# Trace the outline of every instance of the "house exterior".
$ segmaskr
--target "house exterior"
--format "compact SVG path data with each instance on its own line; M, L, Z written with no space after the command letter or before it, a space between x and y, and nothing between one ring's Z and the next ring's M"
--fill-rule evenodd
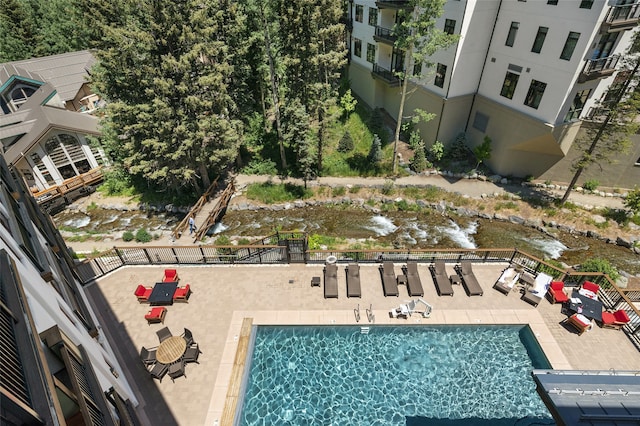
M630 0L448 0L436 28L460 37L458 42L447 50L438 52L431 57L432 67L417 65L419 77L410 80L410 93L405 105L405 111L421 108L436 115L432 121L418 125L427 146L437 140L448 145L463 131L471 147L480 144L487 134L492 140L492 154L488 166L501 175L538 177L567 155L580 129L582 121L592 116L596 106L618 75L617 68L638 24L640 4ZM393 27L398 17L398 11L409 6L409 1L350 0L347 4L347 22L350 57L349 75L353 91L369 106L382 108L395 117L399 111L400 83L394 72L406 67L404 54L394 47ZM636 182L640 177L640 169L632 164L638 159L625 157L637 171Z
M99 136L98 119L92 115L101 102L97 95L93 94L88 85L89 71L95 60L89 51L81 51L8 63L0 65L0 150L8 163L20 171L32 193L37 194L96 169L105 163L105 158L101 148L90 145L87 136Z
M83 288L73 272L73 262L62 238L48 216L42 212L23 181L0 156L0 345L0 362L2 371L0 378L0 423L10 425L141 425L133 408L139 403L119 364L111 344L106 338Z

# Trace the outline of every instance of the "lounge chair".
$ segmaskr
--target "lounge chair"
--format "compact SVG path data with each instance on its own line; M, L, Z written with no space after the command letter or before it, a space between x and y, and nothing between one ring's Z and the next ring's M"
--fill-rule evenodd
M163 323L166 315L167 309L164 307L152 307L144 317L147 321L150 326L153 323Z
M392 262L384 262L379 268L382 280L384 296L399 296L398 286L394 269L394 266Z
M586 317L580 313L576 313L567 318L565 321L566 324L571 326L577 330L579 335L581 335L586 331L590 331L592 328L592 322Z
M547 292L551 282L553 278L547 274L540 272L535 278L534 283L531 289L527 290L523 295L521 299L531 304L536 308L544 296Z
M467 261L462 261L460 265L456 265L455 270L460 275L462 280L462 284L468 296L483 296L483 291L473 271L471 262Z
M625 310L620 309L612 313L610 312L602 312L602 327L605 328L621 329L625 325L631 321Z
M494 285L493 288L507 295L511 292L514 286L520 278L520 273L516 271L516 269L512 267L507 267L502 273Z
M156 348L148 349L144 347L143 346L140 352L140 358L145 365L152 365L156 363Z
M406 265L402 267L404 274L406 278L406 284L408 293L410 297L420 296L424 296L424 291L422 286L420 277L418 272L417 263L413 261L409 261Z
M165 340L170 337L172 337L172 334L168 327L163 327L163 328L157 331L156 332L157 335L159 339L160 344L161 343Z
M361 290L359 268L360 268L358 264L349 264L345 269L346 275L347 297L361 297Z
M432 265L428 268L430 269L435 286L439 296L447 295L448 296L453 296L454 293L452 285L446 272L445 265L443 261L437 261Z
M337 271L338 269L336 264L332 263L327 263L324 269L324 298L338 298L338 294Z

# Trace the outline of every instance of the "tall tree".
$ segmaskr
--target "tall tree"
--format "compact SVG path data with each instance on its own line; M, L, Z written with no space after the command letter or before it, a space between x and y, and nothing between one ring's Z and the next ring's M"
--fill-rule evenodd
M305 108L296 97L284 107L283 116L283 135L288 144L293 147L296 157L297 171L302 176L306 189L307 181L314 178L316 174L315 162L316 157L310 130L310 120Z
M187 188L200 192L209 185L211 177L224 169L236 158L241 134L241 126L235 104L229 93L235 52L234 43L240 43L237 32L242 26L236 2L228 0L216 0L203 3L192 0L179 0L168 2L139 3L132 0L121 0L117 5L127 18L124 25L115 26L110 18L121 19L111 6L103 8L100 15L106 19L95 24L100 26L101 39L95 41L99 48L96 54L100 62L93 77L96 90L109 101L106 119L103 124L115 136L108 141L128 172L144 179L154 188L163 189L175 194Z
M576 141L578 149L583 151L573 164L574 175L559 203L564 204L568 199L583 171L594 163L609 162L614 154L626 151L630 145L629 136L638 129L637 116L640 109L640 93L638 89L639 77L638 72L640 64L640 33L636 32L634 38L627 51L622 65L618 72L619 83L612 84L599 109L601 122L584 125L585 136Z
M21 0L0 0L0 63L25 59L30 57L36 46L36 35L37 29L33 15L33 11L29 2Z
M459 38L454 35L450 35L435 27L436 21L443 13L443 7L446 0L410 0L407 8L399 11L399 20L394 26L393 32L396 37L395 47L404 53L404 70L397 72L402 81L401 90L401 97L394 140L393 163L393 172L396 173L397 163L397 150L403 121L404 107L407 95L408 80L414 76L414 64L425 64L428 68L433 65L428 59L438 51L447 48Z

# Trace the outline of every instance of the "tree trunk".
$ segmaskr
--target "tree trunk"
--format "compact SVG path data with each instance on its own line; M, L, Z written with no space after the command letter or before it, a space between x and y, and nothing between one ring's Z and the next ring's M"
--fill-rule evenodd
M263 2L259 2L265 40L265 46L269 63L269 70L272 96L278 141L281 160L281 164L283 171L287 168L286 158L281 128L279 105L278 84L276 76L273 53L271 48L268 24L264 12L264 6Z
M401 98L397 120L396 128L395 133L393 155L393 172L395 175L397 168L397 159L398 145L402 123L403 113L408 83L408 77L407 73L412 62L412 56L413 48L411 47L406 54L407 58L405 61L406 67L402 74L404 78L402 83Z
M208 188L211 184L210 177L209 179L208 171L204 163L200 163L199 168L200 173L201 175L201 179L203 183L204 188Z
M582 157L590 157L593 153L600 139L612 117L612 112L610 109L609 112L599 128L597 133L588 149ZM640 65L640 60L637 60L633 70L626 79L616 98L612 103L615 109L619 105L627 90ZM571 192L575 186L578 179L588 163L582 163L577 169L567 189L560 202L562 206L568 199Z
M317 160L317 164L318 176L322 170L322 152L323 144L324 130L324 126L323 122L324 116L321 105L318 109L318 143L317 150L318 148Z

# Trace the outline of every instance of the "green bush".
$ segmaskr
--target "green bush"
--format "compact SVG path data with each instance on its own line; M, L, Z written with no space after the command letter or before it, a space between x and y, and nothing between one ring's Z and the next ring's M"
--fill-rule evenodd
M238 241L238 245L250 245L251 243L252 242L248 239L246 238L240 238Z
M269 159L254 159L249 162L249 164L242 169L242 173L252 175L268 175L273 176L277 175L277 167L275 162Z
M382 148L381 141L378 134L374 134L372 144L367 158L371 163L378 164L381 162L383 156L382 152Z
M333 197L337 197L344 196L346 193L346 188L342 186L340 186L332 188L332 195Z
M146 243L151 241L153 237L152 236L146 229L142 228L136 232L135 236L135 240L138 242L142 243Z
M585 181L582 186L585 190L592 191L596 190L599 185L600 184L598 180L592 179L591 180Z
M620 276L617 270L608 260L600 258L592 258L583 262L580 266L580 270L584 272L600 272L606 274L615 282Z
M344 153L352 151L355 147L355 145L352 137L349 131L347 129L343 135L338 144L338 148L337 149L338 151Z
M222 246L226 246L231 245L231 241L229 237L224 235L220 235L215 241L215 245Z
M632 213L636 215L640 214L640 188L634 186L634 189L630 191L625 198L624 202L624 206L629 209Z
M392 195L394 192L394 188L395 184L394 181L390 180L386 180L383 185L381 192L385 195Z
M357 194L362 188L361 186L357 185L353 186L349 189L349 192L353 194Z
M134 238L134 234L130 231L125 231L122 236L123 241L128 242L132 241Z

